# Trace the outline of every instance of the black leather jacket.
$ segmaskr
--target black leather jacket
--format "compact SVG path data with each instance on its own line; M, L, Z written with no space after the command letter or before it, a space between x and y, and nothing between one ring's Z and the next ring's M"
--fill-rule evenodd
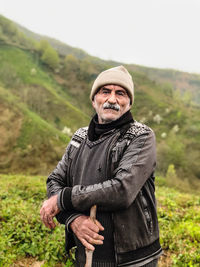
M73 177L70 177L72 163L76 156L80 146L83 140L87 139L87 128L80 128L74 135L66 150L66 152L54 171L50 175L47 180L47 189L49 197L55 194L59 193L59 199L61 203L65 201L64 194L60 194L67 188L71 188L71 202L69 206L66 202L62 207L67 207L57 215L57 219L62 223L68 224L76 214L89 211L90 207L95 204L103 211L111 211L114 224L114 238L116 257L118 266L122 266L128 263L133 264L137 263L140 259L147 259L153 256L159 255L161 251L159 240L159 233L156 206L154 182L154 173L156 165L156 160L155 137L153 131L147 126L134 121L125 132L119 130L115 130L108 133L112 139L106 155L110 173L110 178L104 182L85 186L80 183L73 186ZM70 232L66 230L66 238L67 250L74 245L72 236Z

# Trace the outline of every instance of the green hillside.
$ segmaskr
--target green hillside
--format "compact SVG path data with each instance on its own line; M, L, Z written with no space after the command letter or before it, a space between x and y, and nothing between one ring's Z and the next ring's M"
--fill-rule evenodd
M70 134L80 126L85 126L88 122L88 117L70 103L70 99L64 94L59 86L51 76L43 70L35 57L29 52L21 50L12 46L7 46L3 45L0 49L0 59L1 63L0 72L0 79L1 83L0 92L0 101L1 109L9 111L1 114L0 119L4 121L8 119L6 123L2 125L1 132L7 132L7 126L11 123L13 131L9 132L14 141L10 144L6 133L2 148L3 151L9 153L9 157L1 155L1 171L9 171L45 173L49 172L49 167L59 160L69 139ZM69 130L68 137L60 131L67 127ZM9 117L8 112L14 115ZM17 118L13 124L14 117ZM14 155L17 150L17 157ZM10 159L14 156L14 161ZM5 119L3 114L8 117ZM34 74L31 73L34 69ZM9 150L6 149L9 145Z
M87 125L93 112L89 98L91 86L98 73L107 68L115 66L120 63L105 61L88 55L83 52L82 56L78 55L78 50L69 47L61 53L58 45L56 51L49 43L53 41L47 38L38 42L33 32L31 36L34 40L27 37L29 30L20 31L20 27L0 15L0 80L1 92L0 96L1 110L4 110L1 117L1 132L5 132L1 141L3 145L0 157L0 172L41 173L48 173L60 158L71 135L78 128ZM158 173L170 176L173 172L173 184L186 190L198 188L200 176L200 150L200 109L198 105L194 105L189 95L193 89L194 96L198 97L198 93L194 88L199 89L198 83L194 83L194 75L177 72L180 77L185 77L185 82L190 88L184 87L185 95L179 92L177 88L173 88L169 83L173 84L177 78L176 71L172 77L169 71L152 69L133 65L125 65L133 76L135 87L135 99L132 111L135 119L148 125L155 131L157 140L158 167ZM8 125L12 125L13 130L8 132ZM18 150L19 157L13 157ZM63 50L66 44L61 44ZM28 121L33 121L30 126ZM21 163L23 154L23 163Z
M1 68L0 73L0 77L3 85L13 93L19 97L21 101L25 102L30 109L38 114L48 121L55 124L59 124L56 120L59 115L60 123L60 127L64 125L71 127L75 129L74 125L77 120L79 120L84 123L88 120L87 116L78 109L71 105L69 97L65 94L52 76L52 74L45 71L38 61L38 56L29 52L21 50L18 48L11 46L2 45L0 52Z
M0 164L1 172L12 172L47 173L49 169L54 167L55 161L59 160L65 148L66 144L69 140L69 137L65 135L39 116L27 108L25 104L19 102L19 99L4 88L0 87L0 109L1 113L0 120L0 130L1 134L0 145Z
M15 24L20 31L26 35L24 36L26 36L34 40L38 41L42 40L46 40L50 43L52 47L58 51L61 56L64 56L68 54L72 54L76 56L78 58L82 59L89 56L86 52L80 49L76 48L73 47L63 43L55 39L51 38L47 36L43 36L39 34L32 32L29 30L16 23Z
M129 67L132 71L136 71L142 73L152 80L160 84L161 87L169 92L174 92L181 98L183 102L200 106L200 74L195 74L169 69L165 69L147 68L147 67L130 64Z
M129 64L128 69L134 72L138 73L143 74L160 85L164 90L168 90L168 92L175 91L183 101L188 103L192 103L199 106L200 104L200 74L195 74L183 72L177 70L167 69L160 69L141 66L133 64ZM24 33L27 37L31 37L34 40L39 41L43 39L47 40L51 44L53 48L57 50L60 55L65 56L69 54L73 55L79 59L87 59L91 62L98 64L102 64L106 62L106 61L99 58L93 57L87 54L87 53L80 49L72 47L55 39L37 34L30 31L20 25L16 24L18 29ZM106 63L115 66L123 63L111 61Z

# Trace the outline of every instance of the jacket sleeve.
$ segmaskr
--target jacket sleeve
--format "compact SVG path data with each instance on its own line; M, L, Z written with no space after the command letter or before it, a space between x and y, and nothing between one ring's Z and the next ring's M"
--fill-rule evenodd
M67 188L63 189L62 196L63 209L67 210L70 209L69 200L71 196L71 204L75 210L80 211L88 210L92 205L96 204L101 210L108 211L113 211L123 209L128 207L132 204L140 190L151 175L154 172L156 164L156 159L155 136L152 130L147 133L140 135L132 140L126 149L120 162L114 173L113 178L102 183L87 186L77 185L71 189Z
M83 214L77 213L77 211L72 207L71 206L70 211L63 211L59 205L60 201L60 194L63 188L70 187L70 183L68 177L68 167L70 163L69 160L69 153L71 149L71 148L70 144L69 144L61 160L53 171L49 176L47 180L47 192L48 198L49 198L54 195L58 194L58 205L61 210L56 216L56 220L57 219L59 223L67 225L66 226L68 231L68 226L72 220L81 215Z

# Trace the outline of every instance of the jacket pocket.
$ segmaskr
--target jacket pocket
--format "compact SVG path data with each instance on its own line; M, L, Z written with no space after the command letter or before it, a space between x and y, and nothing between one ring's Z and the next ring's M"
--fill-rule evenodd
M144 195L143 194L142 190L140 190L139 194L142 206L143 213L145 218L147 227L149 234L151 234L152 236L153 230L153 224L151 214L149 210L147 201Z

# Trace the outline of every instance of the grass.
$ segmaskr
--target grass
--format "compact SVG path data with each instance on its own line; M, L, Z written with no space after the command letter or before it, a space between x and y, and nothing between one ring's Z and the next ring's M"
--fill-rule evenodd
M41 70L41 66L39 63L39 59L33 56L30 52L21 50L17 48L9 46L1 46L0 53L0 57L2 64L1 68L3 69L9 65L13 67L12 68L23 83L28 84L38 84L43 85L43 81L48 81L48 83L52 83L52 79L51 79L50 75ZM36 71L36 75L31 75L31 70L33 69L37 70Z
M69 142L70 138L67 136L63 134L51 125L45 121L41 119L38 115L30 111L25 109L26 116L24 122L22 126L20 138L19 137L17 146L22 148L26 148L27 145L35 145L34 138L37 142L38 139L38 144L43 143L49 139L52 138L60 140L60 143L65 144L63 143L67 144Z
M0 266L18 266L19 262L34 262L38 261L43 262L43 266L71 266L72 259L67 260L65 256L64 245L64 227L60 225L56 227L56 229L52 231L44 227L40 220L39 211L42 203L46 196L46 190L45 185L46 177L42 176L6 175L0 175L0 228L1 232L0 245ZM158 203L158 213L160 229L160 238L164 253L160 260L159 266L190 266L194 267L199 266L200 258L200 198L198 195L182 193L172 188L168 188L164 178L158 178L156 184L156 192Z
M37 54L21 50L17 48L5 45L0 47L0 59L1 63L0 72L0 81L2 81L4 86L11 91L11 92L19 97L18 101L25 102L30 110L31 109L50 123L54 124L56 116L60 118L61 130L66 126L70 127L74 132L78 127L87 125L89 118L82 110L77 108L70 103L70 98L66 92L63 92L62 88L55 80L52 73L46 69L44 65L42 65Z
M17 97L12 94L0 86L0 107L4 110L9 110L11 114L18 114L17 116L13 115L9 118L7 113L1 114L2 126L1 131L4 141L1 148L3 158L3 151L8 153L10 161L9 165L7 162L3 165L3 159L1 162L1 167L4 168L4 172L19 172L36 174L37 173L44 174L46 173L55 166L55 162L59 160L64 152L66 146L70 139L68 136L57 129L52 125L33 112L29 110L25 104L17 101ZM11 132L6 128L9 124ZM14 124L16 128L12 128Z

